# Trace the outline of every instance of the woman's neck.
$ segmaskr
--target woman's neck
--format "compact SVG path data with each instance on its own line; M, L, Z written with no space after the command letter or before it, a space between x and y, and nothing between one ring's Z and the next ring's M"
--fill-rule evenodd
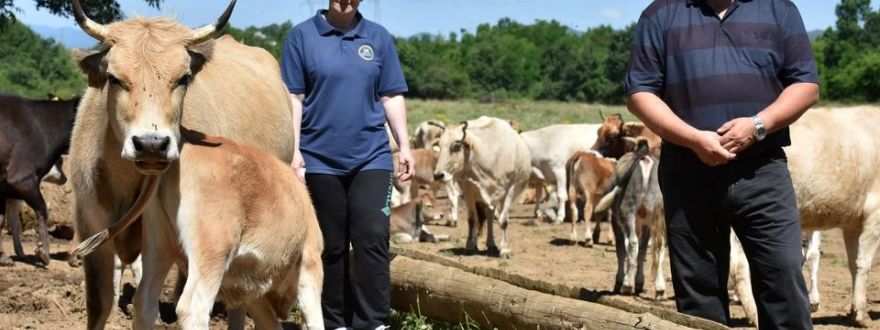
M356 10L350 14L344 14L335 12L332 10L328 10L324 15L326 20L332 25L336 28L342 31L347 31L351 30L354 26L356 22Z

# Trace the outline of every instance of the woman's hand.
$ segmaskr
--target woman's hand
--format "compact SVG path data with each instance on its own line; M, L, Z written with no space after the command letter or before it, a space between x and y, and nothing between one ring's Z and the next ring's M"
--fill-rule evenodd
M297 148L294 153L293 159L290 165L291 168L295 173L297 177L301 182L305 182L304 178L305 170L305 163L301 153L299 149Z
M399 161L398 173L396 173L396 178L401 182L405 182L409 180L414 176L415 172L415 164L411 152L409 148L402 148L398 153L398 163Z

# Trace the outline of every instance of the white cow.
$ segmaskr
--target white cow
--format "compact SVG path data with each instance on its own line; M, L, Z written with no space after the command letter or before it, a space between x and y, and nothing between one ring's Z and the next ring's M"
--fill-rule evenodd
M566 176L566 162L578 151L590 151L597 138L598 130L602 125L596 124L572 124L570 125L553 125L538 129L524 132L519 134L528 146L531 156L531 165L539 171L544 180L543 184L555 187L556 205L553 205L555 213L554 223L558 224L564 222L566 211L565 205L568 199ZM541 187L536 187L536 196L535 213L538 218L543 218L541 207L542 195L544 191Z
M842 228L849 266L853 281L851 311L851 318L858 326L867 326L868 321L866 293L868 276L880 239L880 159L880 107L861 106L835 109L823 108L810 110L790 127L792 145L786 149L803 230L807 232L837 228ZM813 265L818 265L818 233L812 233L811 246L807 252ZM818 296L816 275L812 275L811 302L813 309L818 308ZM748 276L744 276L745 281L736 285L747 285ZM811 269L811 274L816 274L816 267ZM829 132L841 132L830 136Z
M509 210L513 202L523 190L529 177L530 167L529 150L525 143L507 121L484 116L477 119L448 127L439 141L440 156L434 174L436 180L450 181L455 180L462 191L468 212L468 223L469 229L466 249L470 252L477 251L477 238L484 222L488 222L487 245L490 254L497 254L503 258L510 258L510 251L507 230ZM494 245L493 222L497 218L501 229L501 245L500 250Z

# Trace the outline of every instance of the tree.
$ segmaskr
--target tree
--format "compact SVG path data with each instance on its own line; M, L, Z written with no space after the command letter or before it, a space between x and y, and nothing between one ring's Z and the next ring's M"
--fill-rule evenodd
M51 92L60 96L67 97L80 93L85 87L84 78L72 61L71 57L63 46L52 40L43 39L19 22L12 22L6 26L7 31L0 33L0 63L6 63L0 67L0 92L40 98Z
M92 19L100 23L108 23L124 17L116 0L81 0L84 12ZM70 0L35 0L37 9L47 9L51 14L67 17L72 16L72 6ZM21 10L14 5L14 0L0 0L0 26L5 26L10 21L15 20L15 13ZM153 7L158 8L162 0L143 0Z

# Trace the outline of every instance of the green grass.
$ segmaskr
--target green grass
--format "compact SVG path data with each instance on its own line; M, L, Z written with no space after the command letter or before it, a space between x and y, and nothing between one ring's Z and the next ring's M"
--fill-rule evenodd
M417 311L408 313L392 310L391 315L391 329L412 330L492 330L490 329L481 327L474 322L469 316L464 324L452 324L440 321L432 320L422 315Z
M633 116L627 111L625 106L619 105L614 106L578 103L547 101L513 100L490 104L479 103L475 100L442 101L411 99L407 101L409 129L411 133L420 122L430 119L438 119L450 124L476 118L483 115L507 119L512 119L519 123L519 128L524 131L555 124L594 123L601 122L600 112L606 115L616 113L622 113L627 120L634 120Z

